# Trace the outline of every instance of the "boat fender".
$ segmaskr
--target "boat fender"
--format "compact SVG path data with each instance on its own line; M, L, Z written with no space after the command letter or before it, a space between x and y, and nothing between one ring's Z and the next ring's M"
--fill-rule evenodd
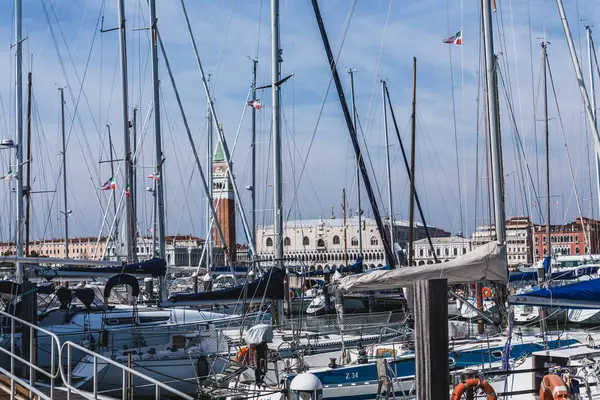
M203 355L198 358L196 366L196 374L197 376L201 381L205 379L210 374L208 361L206 357L206 356Z
M452 393L451 400L460 400L463 394L470 388L475 390L480 389L486 394L487 400L497 400L497 396L494 390L489 383L484 380L477 378L469 378L456 385Z
M553 374L549 374L544 376L540 385L540 400L552 400L567 399L571 399L570 393L568 388L564 381L560 376Z

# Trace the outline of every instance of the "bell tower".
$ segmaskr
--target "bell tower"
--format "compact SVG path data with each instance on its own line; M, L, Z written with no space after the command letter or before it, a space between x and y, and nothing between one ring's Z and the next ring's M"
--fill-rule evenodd
M236 262L236 218L235 201L230 178L226 178L227 165L220 140L219 139L213 158L212 176L213 184L212 192L213 202L219 223L224 235L227 247L228 255L232 262ZM223 247L223 244L215 226L213 229L213 239L216 247Z

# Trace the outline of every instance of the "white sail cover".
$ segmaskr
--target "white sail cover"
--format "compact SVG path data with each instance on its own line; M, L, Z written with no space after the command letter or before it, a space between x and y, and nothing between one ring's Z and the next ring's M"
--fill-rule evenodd
M419 280L437 279L446 278L449 284L460 284L481 281L490 281L506 283L508 278L506 248L495 241L481 246L448 262L414 267L408 267L391 270L379 270L356 275L347 276L338 281L337 290L349 292L395 289L401 287L409 287Z

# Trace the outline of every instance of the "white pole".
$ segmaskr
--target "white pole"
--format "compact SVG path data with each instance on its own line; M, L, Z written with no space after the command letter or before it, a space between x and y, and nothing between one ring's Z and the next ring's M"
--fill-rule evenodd
M15 46L16 56L16 92L15 96L16 118L16 173L17 177L16 182L16 215L17 219L16 236L16 253L17 257L23 257L23 245L24 233L23 229L24 225L23 184L23 121L22 98L23 98L22 87L22 0L15 0L15 34L16 42ZM16 281L22 284L24 277L24 265L20 262L16 262Z

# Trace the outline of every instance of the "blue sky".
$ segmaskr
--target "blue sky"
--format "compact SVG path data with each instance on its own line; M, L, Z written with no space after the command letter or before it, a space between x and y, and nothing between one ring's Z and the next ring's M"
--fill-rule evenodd
M357 109L361 123L363 151L369 151L372 178L380 192L380 207L387 215L385 153L382 120L380 79L387 79L405 146L409 140L413 55L418 59L417 98L417 184L428 222L456 233L487 221L482 132L476 142L479 68L479 1L427 0L416 2L358 0L350 20L338 63L347 97L349 92L348 66L355 69ZM111 212L102 224L110 193L95 190L110 176L108 165L98 163L107 158L107 123L111 126L118 157L122 149L117 32L98 33L98 24L104 16L104 29L117 26L116 0L24 0L25 72L33 65L34 86L33 151L34 190L60 190L58 87L66 87L68 154L69 208L73 210L70 230L76 235L97 235L113 222ZM503 1L494 15L496 46L501 65L501 108L508 215L535 214L528 177L524 183L514 145L517 128L521 136L537 191L537 170L543 183L543 143L539 86L541 37L550 41L549 56L567 143L583 213L590 217L590 197L596 197L594 183L590 184L590 135L587 131L575 78L554 1ZM284 124L284 199L291 219L329 217L333 211L339 219L342 187L347 189L350 209L357 210L353 154L334 86L324 98L331 77L310 2L281 1L281 43L283 50L283 74L296 74L283 88ZM231 149L240 126L234 157L234 172L240 189L249 184L250 114L241 119L250 84L252 64L247 57L258 57L259 84L269 83L270 71L269 1L264 0L186 1L205 71L210 72L217 111ZM161 56L160 69L166 193L169 233L191 233L204 237L204 198L182 122ZM198 148L204 157L206 145L206 100L178 0L158 0L158 23ZM129 105L139 109L140 123L139 181L148 186L145 176L151 172L154 134L149 112L152 106L147 24L148 12L143 0L126 1L129 66ZM577 209L557 108L550 97L552 178L553 209L553 223L575 218ZM14 69L12 0L1 4L0 27L2 69L0 127L2 137L14 136ZM270 92L264 91L258 122L259 131L258 224L270 224L272 203L270 138ZM35 238L60 237L63 228L59 219L60 195L34 194L32 231ZM596 25L599 15L591 0L564 2L578 50L586 66L585 24ZM394 217L408 218L408 183L390 119ZM339 51L352 3L348 0L321 0L321 8L334 52ZM10 183L0 184L1 240L14 236ZM138 201L140 231L148 230L151 220L151 196L140 187ZM463 27L464 46L441 45L441 40ZM9 169L8 152L0 152L0 169ZM57 43L53 40L42 3L46 8ZM123 189L122 166L116 180ZM476 148L479 152L479 171L476 177ZM308 166L298 185L305 158ZM515 124L506 104L511 100ZM242 190L247 210L249 193ZM300 195L294 200L295 184ZM522 196L526 185L528 201ZM314 144L307 151L314 132ZM536 143L539 165L536 170Z

